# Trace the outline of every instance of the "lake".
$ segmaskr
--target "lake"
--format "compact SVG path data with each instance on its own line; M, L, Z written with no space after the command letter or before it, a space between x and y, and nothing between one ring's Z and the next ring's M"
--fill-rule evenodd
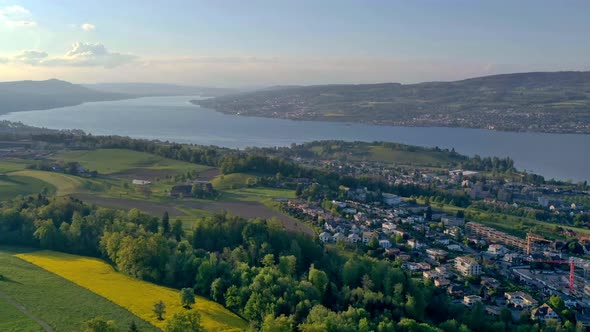
M229 115L192 105L188 101L197 97L179 97L153 97L119 101L88 103L76 106L37 111L19 112L1 115L0 120L19 121L28 125L57 129L80 129L96 135L119 135L141 138L237 148L252 146L286 146L307 141L333 139L352 141L388 141L429 147L454 148L457 152L468 155L511 157L519 169L535 172L549 178L578 181L590 179L590 135L498 132L489 130L435 127L401 127L323 122L299 121Z

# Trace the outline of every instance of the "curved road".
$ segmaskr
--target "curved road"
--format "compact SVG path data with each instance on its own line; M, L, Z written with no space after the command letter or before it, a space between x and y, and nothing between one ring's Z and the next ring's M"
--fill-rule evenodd
M53 328L48 324L44 321L40 319L35 316L24 307L2 292L0 292L0 298L3 299L10 304L16 308L24 314L33 320L42 327L45 331L50 332L54 332Z

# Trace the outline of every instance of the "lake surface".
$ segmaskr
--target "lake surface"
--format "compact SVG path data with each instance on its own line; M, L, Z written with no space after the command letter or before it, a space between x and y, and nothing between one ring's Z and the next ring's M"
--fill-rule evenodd
M193 105L187 101L196 97L154 97L120 101L89 103L76 106L39 111L17 112L0 116L0 120L20 121L25 124L55 129L80 129L96 135L118 135L178 142L239 148L251 146L286 146L307 141L333 139L352 141L386 141L431 147L454 148L457 152L468 155L510 157L515 161L517 168L534 172L549 178L580 180L590 180L590 135L498 132L480 129L376 126L371 125L301 121L227 115Z

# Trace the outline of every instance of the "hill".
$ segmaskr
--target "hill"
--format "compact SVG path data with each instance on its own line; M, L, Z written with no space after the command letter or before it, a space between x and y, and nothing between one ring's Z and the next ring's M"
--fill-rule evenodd
M224 95L237 92L236 90L220 88L188 86L169 84L147 83L100 83L98 84L90 84L84 85L88 88L99 91L111 93L121 93L142 96L197 96L211 97Z
M359 122L384 125L415 126L441 126L479 128L513 131L526 131L570 133L590 133L590 72L534 72L488 76L451 82L430 82L415 84L390 83L355 85L331 85L277 88L225 96L212 99L193 101L193 103L225 113L304 120Z
M131 95L118 93L96 91L83 86L55 79L41 81L28 81L0 82L0 98L1 102L0 115L11 112L50 109L53 108L77 105L86 102L91 102L127 99L135 97Z

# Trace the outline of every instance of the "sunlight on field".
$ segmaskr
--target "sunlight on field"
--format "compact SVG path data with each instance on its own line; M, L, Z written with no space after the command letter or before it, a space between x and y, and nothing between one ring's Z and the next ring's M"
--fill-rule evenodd
M86 180L76 177L64 174L59 173L42 171L32 170L25 170L16 172L10 174L13 175L24 176L38 179L48 183L56 188L56 195L61 196L70 194L81 191L85 181L89 181L91 180Z
M127 309L131 312L159 327L163 326L165 321L159 321L152 312L153 304L161 299L166 305L166 312L165 317L171 317L174 313L185 309L180 306L179 291L174 289L159 286L132 278L117 272L109 265L98 259L84 257L49 251L40 251L32 253L18 254L18 257L69 280ZM219 304L197 296L196 303L193 307L201 314L203 326L209 331L240 331L247 327L247 323Z

